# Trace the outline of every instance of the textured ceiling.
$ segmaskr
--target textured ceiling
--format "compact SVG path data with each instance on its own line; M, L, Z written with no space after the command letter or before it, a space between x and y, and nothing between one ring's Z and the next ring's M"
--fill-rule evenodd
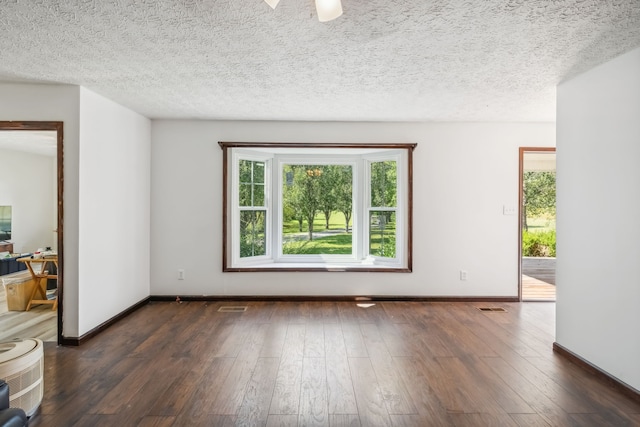
M327 23L318 22L312 0L282 0L274 11L262 0L0 0L0 81L79 84L151 118L256 119L260 120L519 121L555 121L555 87L559 82L640 45L640 0L367 0L343 0L344 16Z

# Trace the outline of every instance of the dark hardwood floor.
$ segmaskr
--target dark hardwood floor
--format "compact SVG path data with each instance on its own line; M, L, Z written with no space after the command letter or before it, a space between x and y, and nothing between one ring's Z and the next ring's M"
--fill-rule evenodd
M48 343L45 349L45 393L40 413L32 419L30 426L367 426L640 426L640 405L552 351L555 305L551 303L454 303L378 302L370 308L359 308L355 302L151 302L80 347L58 347ZM216 311L222 305L248 305L246 312L226 313ZM504 307L508 312L483 312L478 307Z

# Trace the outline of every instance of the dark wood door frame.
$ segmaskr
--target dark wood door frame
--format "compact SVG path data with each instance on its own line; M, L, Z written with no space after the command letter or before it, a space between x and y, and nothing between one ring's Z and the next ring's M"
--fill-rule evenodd
M57 343L61 346L63 339L63 308L64 304L63 291L64 263L64 252L63 248L64 244L63 220L64 216L64 191L63 144L63 122L55 121L0 121L0 131L12 130L13 131L56 131L57 135L57 212L58 258L57 285L58 289L57 334Z
M556 147L519 147L519 173L518 196L518 300L522 303L522 220L523 198L523 185L524 163L524 154L528 152L556 152Z

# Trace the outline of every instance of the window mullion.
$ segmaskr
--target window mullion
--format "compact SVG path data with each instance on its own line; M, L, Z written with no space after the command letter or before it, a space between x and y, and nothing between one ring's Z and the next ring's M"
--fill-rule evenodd
M273 197L269 204L272 213L271 220L271 243L270 247L272 260L276 261L280 258L282 253L281 249L282 245L282 208L282 201L283 197L282 190L282 165L279 156L274 156L270 170L270 180L271 186L270 195Z
M356 216L355 211L353 216L358 218L358 234L359 232L357 259L364 259L368 254L368 225L369 199L367 195L369 191L369 178L368 163L365 159L361 157L358 162L358 184L353 186L358 188L358 196L357 203L354 203L355 207L358 211Z

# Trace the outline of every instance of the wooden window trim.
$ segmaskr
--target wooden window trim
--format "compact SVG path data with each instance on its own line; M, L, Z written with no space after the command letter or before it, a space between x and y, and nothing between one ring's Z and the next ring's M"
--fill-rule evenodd
M223 152L222 182L223 190L222 216L223 220L222 241L222 272L350 272L402 272L406 273L412 271L413 242L413 152L418 145L414 143L383 143L379 144L367 143L307 143L257 142L234 142L220 141L218 143ZM230 182L229 171L229 151L233 148L262 148L277 149L286 148L331 149L385 149L406 150L407 156L407 174L406 178L407 194L407 216L406 223L407 231L406 254L406 267L361 267L355 266L333 267L310 267L306 266L294 267L234 267L230 266L229 239L229 199L228 195Z

